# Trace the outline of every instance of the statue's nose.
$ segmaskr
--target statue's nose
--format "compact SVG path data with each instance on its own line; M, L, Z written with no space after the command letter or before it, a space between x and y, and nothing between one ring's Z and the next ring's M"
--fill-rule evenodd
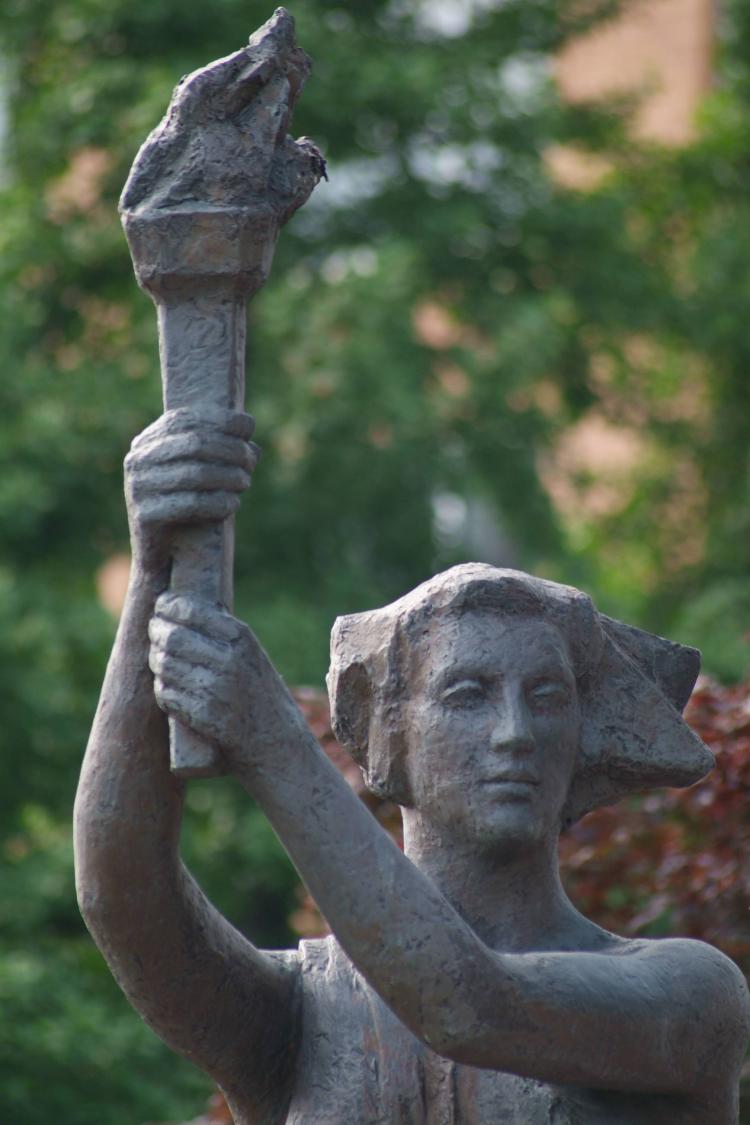
M527 753L535 748L535 741L531 730L528 711L524 700L519 692L509 690L504 692L502 700L498 701L495 723L492 730L491 741L493 749L510 753Z

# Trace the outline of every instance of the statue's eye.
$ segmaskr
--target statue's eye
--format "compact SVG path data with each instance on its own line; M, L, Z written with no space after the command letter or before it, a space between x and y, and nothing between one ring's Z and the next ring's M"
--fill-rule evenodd
M453 707L469 707L483 701L485 697L484 685L479 680L467 679L449 685L442 693L441 697L444 702Z
M569 692L566 684L557 680L543 680L532 685L527 694L530 704L534 707L541 708L561 706L567 702L569 697Z

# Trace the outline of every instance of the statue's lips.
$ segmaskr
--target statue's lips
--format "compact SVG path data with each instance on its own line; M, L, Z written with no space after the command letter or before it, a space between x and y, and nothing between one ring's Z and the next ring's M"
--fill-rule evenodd
M531 774L515 774L511 775L502 775L484 779L481 786L493 796L509 799L531 799L534 791L540 784L539 778Z

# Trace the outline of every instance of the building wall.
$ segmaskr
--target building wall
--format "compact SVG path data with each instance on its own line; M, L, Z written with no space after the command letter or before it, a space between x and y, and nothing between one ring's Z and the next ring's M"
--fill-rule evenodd
M571 101L595 98L603 93L638 90L647 93L635 119L634 128L639 135L668 143L682 144L692 136L695 110L699 100L710 84L714 21L714 0L630 0L619 18L572 43L559 56L555 67L562 95Z

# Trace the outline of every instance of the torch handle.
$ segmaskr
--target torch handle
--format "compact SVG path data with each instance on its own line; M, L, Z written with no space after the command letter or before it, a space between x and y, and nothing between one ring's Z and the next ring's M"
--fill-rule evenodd
M199 291L157 299L160 356L165 410L187 408L199 413L208 408L243 409L246 318L246 297L227 286L217 286L207 290L205 281ZM183 528L175 535L170 585L171 592L189 594L231 610L233 600L234 520L231 516L222 523ZM210 777L225 772L218 748L175 719L170 718L170 763L173 774L183 778Z

